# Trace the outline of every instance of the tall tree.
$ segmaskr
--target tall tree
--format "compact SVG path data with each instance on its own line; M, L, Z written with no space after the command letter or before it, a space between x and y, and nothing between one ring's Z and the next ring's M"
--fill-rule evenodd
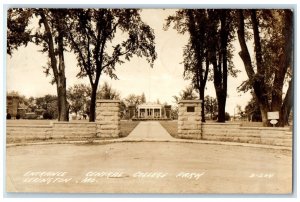
M202 122L205 122L204 103L204 93L207 80L208 76L209 66L209 61L204 59L207 53L206 48L206 42L205 38L207 33L206 31L207 23L206 17L207 18L206 10L202 9L183 9L176 12L175 16L169 16L166 20L166 29L170 26L173 21L174 27L180 34L184 34L188 31L189 37L188 44L184 48L184 54L183 52L184 60L184 78L191 80L196 89L198 90L199 96L202 101L202 109L201 118Z
M66 9L8 9L8 19L7 26L8 24L7 39L7 54L12 55L13 51L24 45L26 46L30 41L42 47L42 52L48 54L49 62L45 69L46 76L50 74L50 70L52 70L53 78L52 84L56 83L57 93L58 121L68 121L68 105L66 97L66 81L65 72L64 53L66 29Z
M139 57L144 56L151 66L156 58L156 54L155 50L154 41L155 36L153 30L141 20L140 14L140 10L136 9L74 9L71 13L70 23L68 23L70 32L68 36L71 46L77 57L80 70L78 77L83 77L87 76L91 85L92 90L91 99L90 114L89 118L91 122L95 120L95 114L96 94L98 87L100 78L103 73L108 74L112 79L117 79L117 75L115 73L116 66L124 63L124 60L129 60L135 55ZM123 40L115 38L122 35Z
M232 57L232 48L231 43L233 39L233 19L232 15L233 11L228 9L208 9L207 28L207 44L208 50L207 56L210 63L213 67L213 79L218 105L218 122L225 122L225 110L227 95L227 84L228 74L229 72L232 76L236 76L236 72L233 68Z
M263 123L264 127L268 125L267 112L272 111L279 111L280 115L279 126L283 126L288 123L288 118L292 105L292 78L291 74L292 70L293 40L293 12L290 10L256 10L238 10L238 37L241 48L240 56L242 59L249 79L245 82L242 88L248 90L247 85L253 88L256 99L260 108ZM251 57L246 42L249 31L245 25L245 21L251 25L253 35L255 58L251 60ZM289 80L288 84L289 86L284 99L283 98L283 84Z
M187 32L190 36L188 44L184 47L184 78L191 80L193 85L199 94L199 96L202 101L202 122L205 122L205 95L204 95L206 83L208 78L210 65L213 65L213 78L218 104L218 122L225 122L225 110L227 94L227 80L228 74L236 76L237 71L233 69L232 54L232 47L231 43L233 39L233 35L232 10L220 9L185 9L177 12L175 16L168 16L166 27L169 27L171 22L175 23L174 27L179 33L183 34Z

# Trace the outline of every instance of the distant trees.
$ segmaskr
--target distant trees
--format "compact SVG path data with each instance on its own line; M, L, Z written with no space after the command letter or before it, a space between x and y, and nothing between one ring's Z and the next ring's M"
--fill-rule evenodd
M113 89L111 85L110 85L106 82L104 82L102 86L97 93L97 99L103 99L116 100L120 100L120 93L118 92L114 89Z
M139 105L147 102L146 101L145 95L143 92L141 95L129 94L126 98L125 96L124 101L127 106L132 105Z
M89 97L90 99L91 93L91 88L88 86L84 84L76 84L73 86L68 88L67 95L67 97L69 102L70 110L71 113L75 113L77 117L77 113L88 114L88 107L90 104Z
M180 100L193 100L198 99L198 97L193 86L189 85L191 86L184 87L186 88L184 89L180 92L178 96L176 95L173 96L174 99L177 104Z
M58 117L58 109L57 104L58 100L56 95L52 95L48 94L49 95L44 95L46 96L36 98L36 106L38 109L42 109L44 110L43 114L43 118L48 119L57 119Z
M260 108L255 97L255 96L254 94L250 101L248 101L247 105L245 107L245 115L247 115L248 120L251 121L262 121L261 113L260 112Z
M218 104L217 99L212 97L208 95L206 95L204 100L205 106L205 113L206 115L210 115L210 119L212 120L218 116L216 116L218 113Z

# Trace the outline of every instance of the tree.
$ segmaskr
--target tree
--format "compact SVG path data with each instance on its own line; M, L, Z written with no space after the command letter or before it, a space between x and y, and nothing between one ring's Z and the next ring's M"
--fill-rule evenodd
M259 105L258 105L255 95L253 95L251 99L245 107L245 113L247 116L249 121L262 121Z
M213 79L218 105L218 122L225 122L226 119L225 114L225 110L227 94L227 82L228 74L229 72L232 76L236 76L236 72L233 68L232 57L233 56L232 52L233 48L232 49L231 43L233 40L233 11L228 9L207 9L208 16L207 21L208 26L207 27L207 59L213 67Z
M67 92L67 97L69 102L70 108L70 112L74 112L76 115L77 117L78 112L84 114L86 113L87 107L89 103L89 98L91 94L91 88L88 86L84 84L75 84L74 86L69 88Z
M193 87L194 86L189 85L191 86L188 86L179 93L179 96L176 95L174 96L173 97L176 103L177 103L181 100L193 100L198 99L198 98Z
M272 111L279 111L280 115L279 126L283 126L288 123L288 118L292 105L292 78L291 74L292 70L293 41L293 12L290 10L256 10L238 10L238 30L237 30L239 42L241 47L240 56L243 62L249 79L242 84L241 89L245 91L252 88L259 106L264 127L268 125L267 112ZM245 21L251 25L253 36L255 57L252 61L246 42L246 38L250 35L247 28L245 30ZM283 98L283 86L286 81L289 86L284 99Z
M124 100L127 106L132 105L136 105L134 106L139 105L145 103L146 103L146 99L144 93L141 94L143 95L138 95L132 94L128 95Z
M143 92L140 98L140 100L141 104L146 103L146 98L144 92Z
M215 117L215 116L218 112L218 104L217 99L207 95L204 100L205 104L205 114L210 114L210 118L212 121Z
M58 118L58 110L57 103L58 101L57 96L48 94L49 95L44 95L46 96L36 98L36 104L37 108L42 109L46 110L45 111L44 113L47 113L46 119L47 118L55 119ZM51 116L48 116L49 115Z
M181 34L185 34L187 31L190 36L188 43L184 48L184 54L183 52L184 60L183 59L184 67L184 79L191 79L194 86L198 91L200 99L202 100L201 120L205 123L204 102L204 94L206 83L208 77L209 65L209 61L204 59L207 53L206 48L206 44L205 35L207 34L206 30L207 22L206 17L207 19L206 10L202 9L183 9L176 12L175 16L169 16L166 20L166 24L165 28L169 28L172 21L175 24L173 28L177 30Z
M92 90L90 112L90 121L95 121L95 106L97 89L101 75L104 73L108 75L113 79L117 79L117 75L114 73L116 66L124 63L124 60L129 60L135 55L139 57L145 56L151 67L156 57L154 42L154 33L152 29L142 21L139 14L140 10L136 9L75 9L71 11L70 23L68 23L70 32L69 33L68 38L72 48L76 55L80 69L78 77L88 77ZM119 36L122 35L122 41L115 40L116 36Z
M65 71L64 54L66 30L66 9L25 9L19 8L17 9L9 9L8 12L7 47L7 54L12 55L13 51L18 49L22 45L26 45L30 42L34 43L39 46L42 47L41 52L48 54L49 62L45 68L44 66L46 75L50 75L50 70L52 70L53 78L52 84L56 84L57 89L58 121L68 121L68 106L66 96L66 82ZM30 27L34 25L34 29Z
M97 99L103 99L116 100L120 100L120 93L118 92L114 89L113 89L111 85L110 85L106 82L105 81L101 88L97 93Z

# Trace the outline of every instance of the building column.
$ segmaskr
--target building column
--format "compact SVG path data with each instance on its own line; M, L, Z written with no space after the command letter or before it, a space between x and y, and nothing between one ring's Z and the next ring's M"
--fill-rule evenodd
M159 109L160 113L160 118L162 118L162 108Z

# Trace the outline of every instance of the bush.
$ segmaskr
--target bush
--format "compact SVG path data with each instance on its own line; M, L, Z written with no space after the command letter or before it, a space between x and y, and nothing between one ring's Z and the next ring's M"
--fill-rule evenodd
M11 115L8 113L6 117L6 119L11 119Z
M46 119L52 119L53 117L50 113L46 111L46 112L43 113L43 118Z
M230 114L226 112L225 115L225 120L228 121L230 120Z
M20 119L21 118L20 114L16 114L16 119Z

